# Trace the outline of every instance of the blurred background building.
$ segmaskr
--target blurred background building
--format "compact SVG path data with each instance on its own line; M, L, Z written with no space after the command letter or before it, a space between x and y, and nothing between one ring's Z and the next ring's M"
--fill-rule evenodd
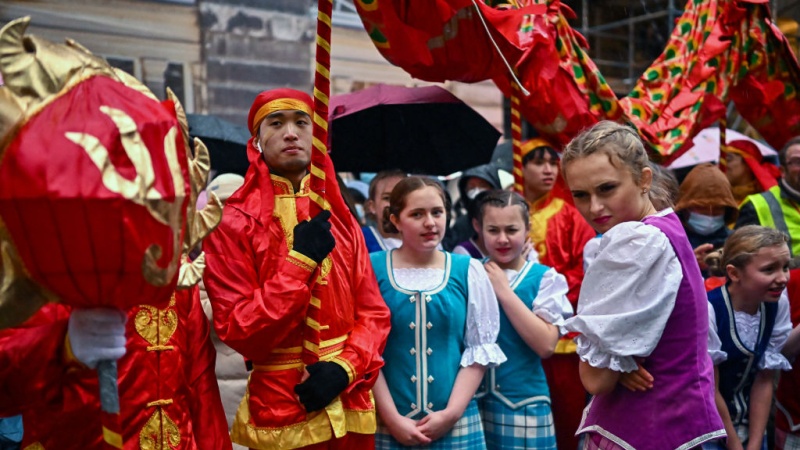
M313 54L316 0L4 0L0 6L0 21L5 22L28 14L33 18L29 32L56 41L71 38L142 80L162 99L167 86L177 93L188 112L213 114L239 124L244 124L249 106L257 93L265 89L287 86L309 91L313 83ZM562 0L577 13L572 25L586 36L591 47L589 53L618 95L625 95L643 71L662 51L675 19L681 14L686 0ZM382 59L363 29L352 0L334 0L332 72L332 94L354 91L378 83L405 85L425 85ZM445 87L478 111L498 128L503 128L504 104L501 94L491 82L473 84L446 83ZM797 47L800 0L770 0L776 22Z

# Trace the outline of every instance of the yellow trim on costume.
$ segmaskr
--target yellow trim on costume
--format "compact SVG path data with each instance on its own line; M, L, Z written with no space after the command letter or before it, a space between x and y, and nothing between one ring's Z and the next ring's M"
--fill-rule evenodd
M292 249L290 250L288 255L287 260L291 263L312 273L316 268L318 264L312 259L307 256Z
M255 449L294 449L328 441L334 438L343 436L347 433L374 434L377 428L373 397L370 391L371 408L367 410L356 410L344 409L339 396L323 410L308 414L306 421L283 427L257 427L252 424L249 409L249 390L240 404L231 432L231 438L233 442Z
M24 448L23 450L46 450L40 442L36 442L34 443L29 445Z
M317 308L321 308L321 303L320 299L317 298L312 296L309 302L311 306L313 306Z
M312 352L315 354L319 354L319 346L316 344L307 340L303 340L303 348L307 349L307 350Z
M152 346L149 346L145 349L148 351L163 351L174 350L174 346L170 345L156 345Z
M102 428L103 438L105 442L114 447L121 449L123 445L123 440L121 435L103 426Z
M556 354L572 354L576 353L577 346L573 339L565 338L561 338L557 343L554 352Z
M65 336L64 350L63 353L64 362L68 364L73 364L82 366L86 366L76 358L72 349L71 343L69 337L68 332Z
M173 403L173 399L162 399L147 403L146 407L165 406Z
M306 325L315 330L318 331L329 329L329 325L320 325L317 321L310 317L306 317L305 321Z
M284 98L271 101L262 106L255 115L250 128L255 129L265 117L277 111L288 110L295 110L303 112L311 116L312 114L312 109L309 104L301 100L290 98Z
M304 366L299 354L298 354L296 358L287 360L287 362L279 364L254 364L253 369L257 371L272 372L293 369L300 369ZM326 355L320 355L319 360L322 361L327 361L336 362L332 360L342 353L343 349L339 349Z
M342 367L346 372L348 376L349 384L354 382L356 372L354 367L350 361L344 358L341 358L337 356L330 361L335 363Z

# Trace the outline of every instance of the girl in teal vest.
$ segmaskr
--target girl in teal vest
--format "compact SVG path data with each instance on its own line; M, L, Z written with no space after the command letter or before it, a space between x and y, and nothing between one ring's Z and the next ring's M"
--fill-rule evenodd
M487 368L500 364L506 359L496 342L499 326L498 305L490 282L481 262L466 256L442 252L437 248L445 232L445 196L438 183L428 178L410 177L399 182L391 193L388 219L401 235L403 243L399 249L371 254L372 263L382 295L392 313L392 326L383 355L385 364L373 390L380 420L376 440L376 449L398 449L410 446L418 448L480 450L486 448L483 430L477 403L473 398Z
M572 315L572 307L567 298L568 287L565 277L551 268L525 259L522 253L529 230L529 213L526 201L518 194L507 191L493 191L482 198L476 210L478 221L489 259L485 266L500 306L500 331L498 343L509 361L498 367L488 370L479 395L487 446L490 450L497 449L556 449L555 432L550 404L550 394L540 359L552 356L559 337L558 325L563 324L565 318Z
M785 291L789 278L790 255L787 236L782 232L771 228L749 225L736 230L728 239L722 251L711 254L705 259L712 274L726 277L726 284L708 293L709 305L709 353L715 365L716 393L716 404L727 432L727 443L705 443L703 449L767 449L766 428L773 397L774 370L792 370L788 361L780 352L791 331L789 304Z

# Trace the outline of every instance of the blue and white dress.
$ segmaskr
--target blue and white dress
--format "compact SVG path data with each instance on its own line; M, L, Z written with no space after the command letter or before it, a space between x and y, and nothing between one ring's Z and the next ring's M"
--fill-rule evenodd
M749 439L750 391L758 371L765 369L778 370L791 370L791 363L780 353L792 329L789 301L785 290L777 303L762 303L755 315L734 310L726 286L708 292L709 326L708 351L714 365L718 367L719 375L719 388L728 408L730 416L739 438L744 445ZM709 443L703 445L704 449L724 448L719 443ZM766 449L766 436L762 436L762 448Z
M477 397L482 414L488 450L521 450L525 449L556 450L555 430L551 411L549 390L540 358L524 341L513 327L502 307L500 313L500 333L497 341L509 361L498 367L489 369ZM573 309L567 298L568 287L565 277L549 267L533 262L526 262L520 271L505 270L510 286L518 297L538 316L547 322L561 327L565 319L573 315Z
M459 369L476 363L488 367L494 367L505 361L505 356L496 342L499 329L499 314L498 305L492 286L480 261L466 256L445 253L445 269L423 268L410 268L396 269L392 267L392 251L371 254L372 265L383 297L392 314L392 326L383 356L385 361L382 371L398 412L407 417L418 420L430 413L446 408ZM448 434L427 446L414 448L479 450L486 448L482 424L476 400L472 400L462 417ZM385 427L379 424L376 440L376 449L395 449L406 448L394 439Z

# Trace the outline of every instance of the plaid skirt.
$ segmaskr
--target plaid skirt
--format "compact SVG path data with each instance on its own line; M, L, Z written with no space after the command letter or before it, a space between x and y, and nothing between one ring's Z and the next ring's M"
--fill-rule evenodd
M776 428L775 433L775 450L800 450L800 435L792 433Z
M409 448L431 450L486 450L486 446L480 414L476 401L472 400L467 407L462 417L456 423L450 433L426 446L417 446L411 447L405 446L396 441L383 424L379 423L375 438L375 450L383 450L404 449Z
M486 442L488 450L527 450L531 449L544 450L557 450L554 424L550 404L546 402L537 402L514 410L491 396L485 396L479 403L483 417L483 424L486 437Z

